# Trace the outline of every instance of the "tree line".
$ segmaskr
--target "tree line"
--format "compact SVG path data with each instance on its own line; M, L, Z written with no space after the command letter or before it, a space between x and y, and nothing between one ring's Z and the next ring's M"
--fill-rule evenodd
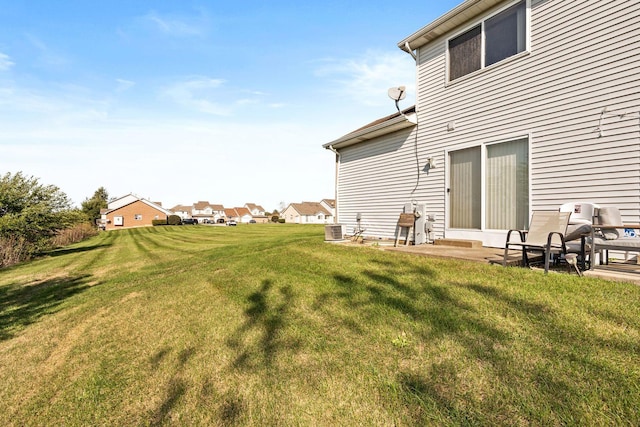
M40 183L37 178L18 172L14 174L7 173L0 177L0 268L24 261L55 248L79 241L97 233L96 221L100 216L100 210L107 207L108 199L108 192L102 186L89 198L82 202L81 209L74 208L66 194L57 187Z

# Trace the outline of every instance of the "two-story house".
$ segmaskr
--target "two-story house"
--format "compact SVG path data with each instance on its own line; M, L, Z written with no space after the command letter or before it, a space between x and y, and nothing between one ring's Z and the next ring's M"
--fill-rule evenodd
M406 203L425 204L427 212L435 216L434 237L481 240L485 246L503 247L507 229L527 227L533 210L554 210L567 201L587 201L620 208L625 222L640 223L640 3L635 0L598 1L512 0L468 0L398 43L398 47L415 59L417 84L416 107L386 117L324 145L336 154L336 205L338 222L354 228L357 216L368 222L367 233L380 237L394 238L398 217Z

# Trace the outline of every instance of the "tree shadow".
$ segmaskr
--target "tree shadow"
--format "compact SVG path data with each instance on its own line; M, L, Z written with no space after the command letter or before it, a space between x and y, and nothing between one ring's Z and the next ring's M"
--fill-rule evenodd
M95 285L90 283L91 274L54 278L39 282L28 284L11 284L0 287L0 340L6 340L12 338L17 330L35 322L42 317L56 312L61 304L67 299Z
M72 248L60 248L51 250L43 253L43 256L53 257L57 257L65 255L72 254L87 252L97 249L109 247L113 244L110 243L105 243L89 246L78 247Z
M285 349L295 349L300 345L295 341L284 338L281 332L287 325L289 312L293 302L293 293L290 286L283 286L276 290L272 289L274 284L269 280L264 280L260 289L253 293L247 298L249 306L245 311L246 320L231 336L227 342L231 348L237 350L238 354L233 363L234 368L270 368L278 354Z
M184 372L185 366L190 358L195 354L196 350L194 347L188 347L179 352L177 356L177 362L175 368L175 372L170 379L167 385L164 398L152 413L149 425L157 426L166 424L169 420L172 410L182 397L188 390L188 383L184 378ZM164 347L151 357L150 361L152 368L157 369L160 363L169 355L170 348Z

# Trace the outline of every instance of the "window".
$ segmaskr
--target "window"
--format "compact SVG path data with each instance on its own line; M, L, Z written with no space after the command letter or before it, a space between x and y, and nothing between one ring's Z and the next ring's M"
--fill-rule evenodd
M449 81L453 80L517 54L526 50L526 39L527 35L526 24L526 8L527 0L522 0L514 5L485 20L478 25L449 40L448 45L449 67Z
M507 142L474 147L449 153L450 170L449 179L449 227L461 229L493 229L497 230L526 229L528 225L529 209L529 176L528 139L524 138Z
M135 220L142 220L142 215L140 214L135 214L134 217Z

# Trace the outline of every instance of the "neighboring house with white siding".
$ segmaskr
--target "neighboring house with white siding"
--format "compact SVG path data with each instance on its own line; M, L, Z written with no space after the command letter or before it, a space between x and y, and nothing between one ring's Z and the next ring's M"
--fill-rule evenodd
M397 44L416 59L417 89L415 114L412 109L386 117L323 146L336 152L336 221L354 228L357 216L367 223L367 235L394 238L398 217L406 203L425 203L427 212L435 215L434 238L480 239L485 246L503 247L507 229L527 227L533 210L554 210L567 201L586 200L605 206L619 206L625 222L640 223L640 48L640 3L636 0L596 1L586 0L564 1L542 0L501 1L497 0L468 0Z
M284 209L280 215L281 218L284 218L287 223L312 224L327 224L333 222L333 217L330 211L325 208L322 203L316 202L303 202L301 203L291 203Z

